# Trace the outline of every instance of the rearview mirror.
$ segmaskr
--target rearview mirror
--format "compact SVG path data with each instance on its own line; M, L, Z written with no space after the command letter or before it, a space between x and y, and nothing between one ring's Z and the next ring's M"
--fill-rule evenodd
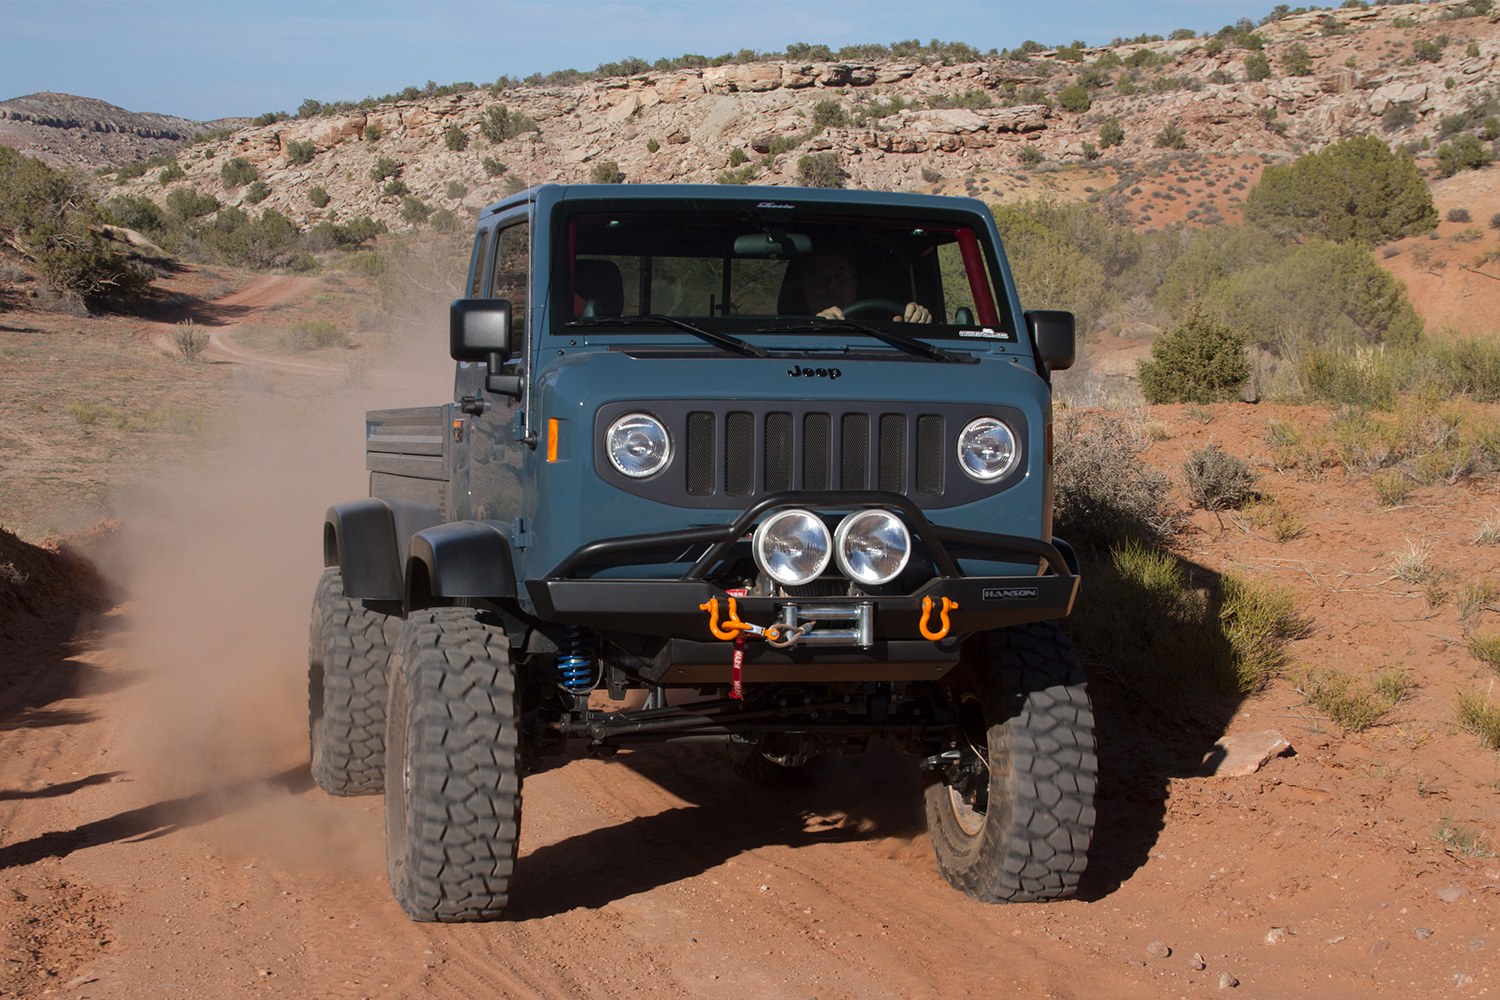
M736 238L734 244L734 255L742 257L746 256L787 257L805 255L811 252L812 242L810 237L801 233L788 233L778 227L773 229L770 233L758 233L743 235Z
M1075 317L1071 312L1055 310L1031 310L1024 313L1024 317L1034 342L1039 359L1052 371L1064 370L1072 366L1076 357Z
M497 370L511 355L510 332L512 313L510 301L501 299L459 299L450 304L450 354L457 361L489 361L491 370Z

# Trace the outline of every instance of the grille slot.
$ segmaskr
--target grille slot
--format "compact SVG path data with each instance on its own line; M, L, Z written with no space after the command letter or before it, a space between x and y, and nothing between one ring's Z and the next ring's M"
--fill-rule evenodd
M830 489L830 465L831 419L828 413L809 413L804 416L803 431L803 488L812 491L825 491Z
M869 421L867 413L845 413L841 421L840 488L844 490L863 490L868 488Z
M712 412L689 412L687 420L686 443L687 493L693 496L706 496L714 494L714 433L715 417Z
M905 414L883 414L879 422L878 489L886 491L905 492L907 420Z
M918 416L916 439L916 493L920 495L939 495L942 491L942 478L944 458L944 433L942 416L933 414Z
M754 492L755 476L755 419L752 413L741 411L727 413L725 424L725 491L732 496L746 496Z
M793 423L791 414L783 412L767 413L765 420L764 475L766 493L791 490L793 480Z

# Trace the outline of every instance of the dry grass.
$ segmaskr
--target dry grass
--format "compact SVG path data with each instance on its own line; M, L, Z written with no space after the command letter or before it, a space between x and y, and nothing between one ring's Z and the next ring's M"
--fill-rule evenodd
M1389 471L1372 476L1370 482L1377 499L1382 507L1396 507L1402 505L1416 489L1415 485L1400 471Z
M1479 529L1471 541L1474 545L1491 545L1500 543L1500 516L1493 516L1481 522Z
M1487 579L1474 583L1467 583L1460 587L1457 599L1457 607L1461 621L1467 622L1483 610L1490 609L1496 594L1494 585Z
M191 320L186 320L176 325L173 330L171 339L178 352L187 360L195 360L209 346L210 335Z
M1494 857L1494 852L1483 835L1471 828L1455 822L1451 812L1440 820L1434 834L1435 839L1467 856L1478 857Z
M1408 540L1406 546L1395 554L1392 560L1391 569L1395 577L1405 582L1413 584L1421 584L1429 579L1431 572L1428 562L1430 554L1430 545L1426 543L1418 543Z
M1307 673L1302 679L1300 689L1306 701L1325 715L1346 733L1362 733L1377 724L1400 703L1414 686L1410 671L1401 667L1391 667L1380 670L1371 681L1363 681L1348 671L1336 670Z
M1500 671L1500 634L1475 632L1470 634L1467 642L1468 648L1471 654L1495 670Z
M1492 750L1500 750L1500 707L1491 703L1484 693L1474 690L1458 690L1455 696L1455 718L1461 728L1479 738L1483 745Z
M1274 537L1279 542L1287 542L1300 537L1303 533L1305 527L1294 509L1278 502L1273 508L1271 515L1271 525Z

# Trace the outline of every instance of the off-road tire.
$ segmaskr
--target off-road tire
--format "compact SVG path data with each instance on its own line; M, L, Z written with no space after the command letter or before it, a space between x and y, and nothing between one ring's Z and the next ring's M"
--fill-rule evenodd
M941 778L928 784L924 796L928 828L942 873L953 886L984 902L1027 902L1065 898L1076 893L1095 825L1094 797L1097 777L1093 714L1082 671L1068 639L1053 621L1001 629L983 638L982 654L964 670L969 689L983 708L985 747L989 770L988 807L984 812L967 810Z
M359 602L344 596L340 570L334 566L323 571L312 607L309 646L309 720L312 775L318 786L333 796L377 795L383 791L385 759L384 749L389 643L384 631L386 616L366 611Z
M521 808L521 781L516 679L504 630L483 624L471 608L440 608L414 612L404 624L392 656L386 744L386 827L388 874L393 893L402 908L413 920L453 922L486 920L499 916L505 906L517 854Z

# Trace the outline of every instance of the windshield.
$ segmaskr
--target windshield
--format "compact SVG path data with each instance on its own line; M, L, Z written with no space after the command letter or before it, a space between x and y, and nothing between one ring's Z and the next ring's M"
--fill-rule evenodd
M841 321L880 325L900 323L905 334L927 338L1008 333L1008 318L996 305L981 244L974 229L952 223L840 215L788 218L782 222L750 219L736 210L665 212L658 210L574 216L567 224L565 322L573 326L637 326L641 317L659 316L742 333L834 329Z

